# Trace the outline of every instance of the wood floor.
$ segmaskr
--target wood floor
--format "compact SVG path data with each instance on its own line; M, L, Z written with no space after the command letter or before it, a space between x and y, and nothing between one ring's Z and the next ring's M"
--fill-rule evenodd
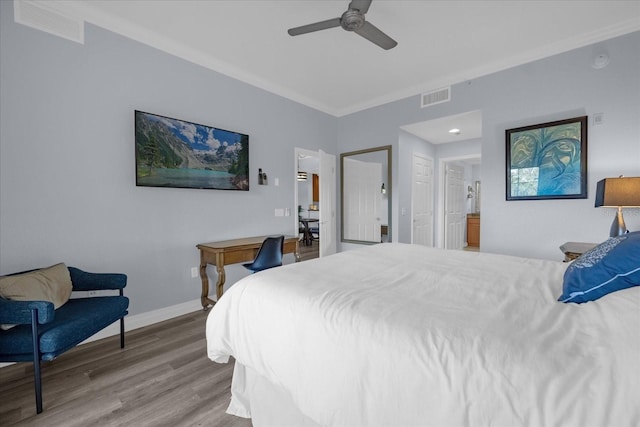
M307 246L302 241L299 243L299 247L300 261L303 261L311 259L318 258L319 256L319 240L313 240L311 245Z
M206 357L205 323L208 312L199 311L157 324L127 332L125 349L120 350L119 337L110 337L74 348L51 362L44 362L42 366L43 402L44 412L36 416L32 363L22 363L0 368L0 426L182 426L251 427L250 420L225 414L230 398L230 387L233 364L216 364ZM317 258L319 251L318 241L314 240L311 246L300 245L301 261Z
M119 345L119 337L111 337L80 346L43 365L43 396L44 412L36 416L33 383L33 371L31 363L22 363L0 368L0 426L186 426L251 427L251 420L224 414L230 400L230 387L233 363L217 364L206 357L205 323L208 312L200 311L126 333L126 347L122 350Z

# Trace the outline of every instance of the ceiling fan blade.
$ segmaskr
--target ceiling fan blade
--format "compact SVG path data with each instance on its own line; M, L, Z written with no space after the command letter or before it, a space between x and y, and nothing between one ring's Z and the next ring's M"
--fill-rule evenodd
M366 14L371 4L372 0L352 0L347 8L351 9L355 9L359 11L363 14Z
M362 27L353 31L386 50L388 50L396 46L397 42L391 38L372 24L370 22L366 21Z
M322 30L337 27L341 25L340 17L327 20L318 22L289 29L288 32L289 35L294 36Z

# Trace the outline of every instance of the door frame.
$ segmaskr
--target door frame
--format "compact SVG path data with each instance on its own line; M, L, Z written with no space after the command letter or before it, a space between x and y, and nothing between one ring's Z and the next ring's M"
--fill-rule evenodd
M298 207L299 203L298 192L298 185L299 181L295 177L294 186L294 199L295 213L296 214L292 215L294 231L293 233L294 237L299 235L299 220ZM294 169L295 173L294 176L297 176L298 168L298 159L300 155L303 155L312 157L317 158L319 163L320 157L320 152L301 148L294 147Z
M323 162L322 158L324 154L325 160L331 160L332 177L330 180L325 177L324 183L330 182L328 188L332 189L333 201L329 210L325 209L323 214L322 204L320 210L318 226L321 234L328 233L332 236L332 241L330 246L320 246L319 257L337 252L336 210L336 204L337 200L336 191L336 156L325 152L321 150L316 151L297 147L294 147L294 166L295 176L298 171L298 163L300 155L308 156L317 159L320 169ZM293 235L298 237L299 233L298 206L299 205L298 188L299 181L295 177L294 186L294 207L295 212L292 216L293 224ZM321 196L323 193L323 178L321 174L319 183ZM322 196L320 202L322 203Z
M469 155L455 156L438 159L438 195L437 206L435 209L437 216L438 231L437 236L437 248L444 248L445 224L444 211L446 207L445 204L445 195L446 191L445 182L445 175L446 171L445 164L450 162L477 159L481 159L481 154L467 154Z

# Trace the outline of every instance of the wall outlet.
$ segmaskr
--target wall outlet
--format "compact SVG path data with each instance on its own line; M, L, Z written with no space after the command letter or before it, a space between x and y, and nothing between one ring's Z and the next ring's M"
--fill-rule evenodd
M198 267L192 267L191 270L191 277L193 278L197 278L199 274Z
M93 297L97 295L97 291L93 290L92 291L88 291L88 295L89 297Z

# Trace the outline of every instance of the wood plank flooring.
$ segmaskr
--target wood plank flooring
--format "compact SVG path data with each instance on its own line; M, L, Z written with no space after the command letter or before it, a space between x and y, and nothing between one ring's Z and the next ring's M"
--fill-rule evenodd
M110 337L74 348L51 362L43 362L43 413L36 415L32 363L22 363L0 368L0 426L177 426L250 427L250 420L224 414L230 400L230 388L233 363L217 364L206 357L205 323L208 312L200 311L127 332L125 349L120 349L118 336Z
M300 261L303 261L311 259L318 258L319 256L319 240L313 240L311 245L308 246L303 243L305 242L300 241L299 244Z

